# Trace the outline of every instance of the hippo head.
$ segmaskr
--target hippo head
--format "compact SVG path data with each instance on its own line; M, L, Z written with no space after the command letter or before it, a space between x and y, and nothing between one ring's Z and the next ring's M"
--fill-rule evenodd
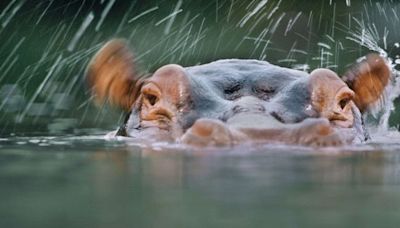
M93 58L87 69L87 79L97 100L102 101L106 100L128 112L127 119L115 134L123 136L181 142L196 145L225 145L248 141L262 142L275 141L287 143L311 145L338 145L365 140L366 136L362 121L362 114L380 99L390 79L390 70L383 58L376 54L371 54L355 65L341 78L334 72L328 69L317 69L309 73L272 65L265 61L251 60L221 60L203 65L188 67L172 64L161 67L150 76L139 76L135 69L134 56L123 40L111 40Z

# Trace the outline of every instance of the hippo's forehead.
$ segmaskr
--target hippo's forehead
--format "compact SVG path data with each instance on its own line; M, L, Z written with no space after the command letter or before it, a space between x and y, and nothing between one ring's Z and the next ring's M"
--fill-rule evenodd
M194 104L193 109L201 116L220 118L219 115L231 110L236 106L242 104L241 98L248 98L252 97L258 100L264 107L266 112L271 113L282 113L281 118L286 122L296 122L304 118L306 115L304 111L309 102L309 90L307 89L309 76L308 73L287 68L276 66L264 61L230 59L232 60L221 60L207 64L185 68L186 73L190 81L192 87L191 92L191 98Z
M248 89L255 90L259 89L264 90L281 90L281 89L297 79L306 77L308 74L304 72L281 67L270 64L268 62L255 60L244 60L232 59L230 60L220 60L208 64L190 67L185 68L188 75L192 81L200 82L200 84L207 84L214 87L216 89L221 91L232 88L250 90Z

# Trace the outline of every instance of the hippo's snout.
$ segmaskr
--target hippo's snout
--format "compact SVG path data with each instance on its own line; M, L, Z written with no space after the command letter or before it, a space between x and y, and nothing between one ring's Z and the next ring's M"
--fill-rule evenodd
M265 101L259 99L255 97L249 96L245 96L235 101L232 110L233 114L239 114L237 113L247 112L262 113L266 112L266 109L264 105Z
M257 98L249 96L246 96L232 102L231 107L230 109L223 114L222 118L220 118L221 120L226 122L228 120L239 114L245 113L254 114L263 114L267 111L264 104L266 102Z
M264 106L260 104L256 104L258 105L249 106L245 106L237 105L232 108L233 115L234 114L236 114L244 112L264 113L266 110Z

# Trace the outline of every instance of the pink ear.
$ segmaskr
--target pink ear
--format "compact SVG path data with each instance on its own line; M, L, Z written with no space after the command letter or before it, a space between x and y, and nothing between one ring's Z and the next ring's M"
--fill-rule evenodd
M86 79L91 88L97 102L102 102L107 101L125 110L130 110L138 95L141 86L141 82L138 77L135 68L134 58L133 54L124 40L115 39L106 43L97 53L92 59L89 64L86 71Z
M358 108L363 112L380 99L383 94L385 88L388 84L391 76L391 71L384 58L381 57L377 54L369 54L363 61L357 64L345 73L343 79L348 85L355 93L354 101Z

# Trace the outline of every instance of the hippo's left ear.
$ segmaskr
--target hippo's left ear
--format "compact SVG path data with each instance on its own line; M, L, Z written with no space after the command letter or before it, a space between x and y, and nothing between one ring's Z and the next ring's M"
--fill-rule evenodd
M142 84L143 83L140 76L139 77L136 71L136 67L133 54L124 40L115 39L106 43L97 53L92 59L89 64L86 71L86 80L91 88L93 94L97 102L103 103L102 102L106 101L127 111L129 111L137 98Z
M354 101L357 106L361 112L365 111L377 101L380 99L384 92L385 87L388 85L391 75L391 71L389 67L384 58L381 57L377 54L369 54L359 63L354 66L344 74L343 79L346 83L355 93Z

